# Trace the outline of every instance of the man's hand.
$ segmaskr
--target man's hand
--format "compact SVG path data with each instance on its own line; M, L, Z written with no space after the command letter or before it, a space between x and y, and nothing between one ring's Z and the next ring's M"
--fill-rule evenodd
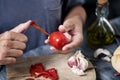
M27 38L24 34L20 33L27 29L30 25L31 24L31 20L29 21L28 21L25 23L23 23L17 26L11 30L9 31L3 32L5 33L0 34L0 65L4 65L14 63L16 62L16 58L21 56L23 53L23 51L26 47L26 43L28 39Z
M64 46L62 50L65 51L71 50L70 51L74 49L79 46L80 42L81 43L83 39L83 34L82 30L83 24L82 26L82 21L81 21L79 16L76 16L69 18L64 21L63 25L59 26L59 31L64 32L68 32L72 39L70 43Z
M66 16L64 21L62 26L61 24L58 29L60 29L58 30L64 33L67 33L66 37L69 38L67 39L71 38L70 43L65 45L66 46L63 46L62 50L58 50L53 47L51 47L51 51L52 50L59 53L67 53L71 51L77 47L78 47L81 42L82 42L83 38L82 28L84 23L85 23L86 19L86 13L83 7L79 5L80 6L75 6L75 7L71 9L67 16ZM48 38L45 42L45 43L49 43Z
M81 42L82 42L83 38L82 28L83 24L82 26L82 22L79 17L80 16L76 16L69 18L64 21L63 25L60 25L59 28L58 28L60 32L66 33L68 33L64 35L69 39L70 42L64 46L63 46L62 50L59 50L52 46L51 45L51 50L55 51L57 53L67 53L71 51L77 47L78 47ZM45 42L45 43L49 43L48 38Z

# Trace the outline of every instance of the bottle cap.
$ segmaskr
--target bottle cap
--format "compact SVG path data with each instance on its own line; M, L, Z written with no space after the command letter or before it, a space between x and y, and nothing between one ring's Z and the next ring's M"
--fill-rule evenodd
M97 0L98 4L104 4L108 2L108 0Z

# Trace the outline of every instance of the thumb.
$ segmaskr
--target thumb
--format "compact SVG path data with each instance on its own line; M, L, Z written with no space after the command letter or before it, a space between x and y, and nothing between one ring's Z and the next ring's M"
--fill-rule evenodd
M17 26L11 30L9 30L15 32L19 33L23 32L23 31L28 29L30 27L32 20L30 20L24 23L22 23Z

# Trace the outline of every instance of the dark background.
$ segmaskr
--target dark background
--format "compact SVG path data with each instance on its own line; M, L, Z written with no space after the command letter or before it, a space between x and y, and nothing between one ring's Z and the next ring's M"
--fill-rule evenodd
M86 36L87 35L86 32L87 28L96 20L95 10L96 8L96 1L98 0L87 0L87 2L82 6L85 8L87 15L87 20L85 24L84 31L85 29L84 34L84 40L82 44L81 44L79 49L81 49L87 57L92 58L93 56L93 54L95 49L90 47L89 45L88 47ZM110 62L107 62L100 59L98 59L94 61L91 61L96 68L95 69L96 73L97 77L96 75L96 80L120 80L120 76L116 76L114 75L116 71L114 70ZM115 20L113 19L118 18L116 21L115 19L116 25L117 23L116 27L117 25L116 29L119 30L118 33L120 30L120 0L109 0L109 13L108 20ZM116 40L118 40L113 44L105 47L103 48L110 50L108 51L113 52L116 48L119 44L120 46L120 36L118 39L116 36Z
M95 12L96 6L96 4L97 0L86 0L86 2L83 6L85 9L87 13L87 25L89 26L96 18ZM120 16L120 0L109 0L109 13L108 20L110 20Z

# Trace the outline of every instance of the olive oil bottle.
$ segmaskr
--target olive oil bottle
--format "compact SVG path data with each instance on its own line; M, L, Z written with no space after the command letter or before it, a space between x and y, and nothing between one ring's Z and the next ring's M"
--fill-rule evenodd
M107 17L109 13L109 4L108 0L97 0L96 14L97 18L96 20L92 25L88 27L87 32L87 39L89 44L93 46L103 46L113 43L115 39L114 35L115 35L114 29L113 28L109 21L108 22Z

